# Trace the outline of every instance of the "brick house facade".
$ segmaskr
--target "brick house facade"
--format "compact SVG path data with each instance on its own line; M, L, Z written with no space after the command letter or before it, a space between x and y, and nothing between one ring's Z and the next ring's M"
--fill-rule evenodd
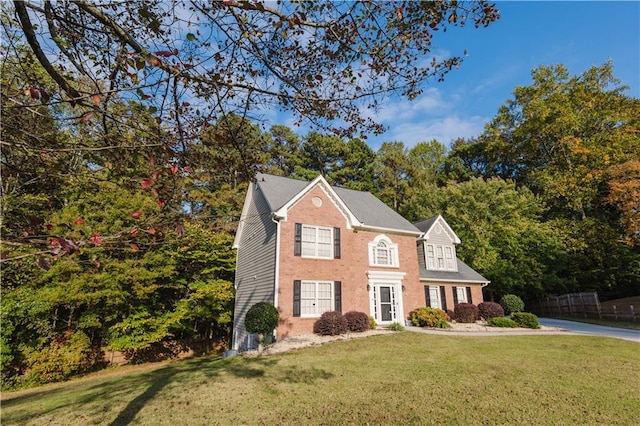
M280 323L275 331L276 339L310 332L321 313L329 310L366 312L382 325L398 322L403 323L412 309L430 304L429 296L437 296L439 301L449 301L452 310L455 300L468 299L477 304L482 301L482 286L488 282L478 274L460 274L472 270L454 257L456 266L448 259L441 270L430 270L426 252L449 254L459 240L440 216L431 222L422 223L423 229L410 223L369 193L332 187L320 175L310 183L282 177L259 174L249 187L234 245L237 250L236 301L234 312L233 349L242 351L255 347L255 338L244 330L244 316L250 307L259 302L273 303L279 311ZM438 226L438 233L433 232L435 245L427 245L424 236ZM451 233L450 242L445 241ZM441 303L434 299L433 304Z

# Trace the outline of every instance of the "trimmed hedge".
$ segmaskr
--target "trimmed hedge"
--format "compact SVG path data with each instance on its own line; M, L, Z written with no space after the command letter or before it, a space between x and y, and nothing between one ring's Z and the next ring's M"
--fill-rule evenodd
M499 303L493 302L483 302L478 305L479 314L484 320L488 320L491 318L500 317L504 317L504 311L502 307Z
M274 305L266 302L259 302L249 308L245 317L245 327L248 332L263 335L263 336L270 335L277 326L279 321L279 314Z
M473 323L479 318L479 314L478 307L470 303L460 303L456 305L454 310L456 321L462 323Z
M346 333L348 329L347 319L339 312L335 311L329 311L322 314L320 318L314 323L314 333L322 335L328 335L332 336Z
M448 323L451 319L447 313L441 309L428 307L419 307L410 312L409 317L414 326L423 327L428 327L447 328Z
M540 327L538 322L538 318L535 314L524 312L516 312L511 315L511 319L515 322L521 327L535 329L539 329Z
M505 315L510 315L511 313L524 311L524 307L525 307L524 303L521 298L516 295L512 294L508 294L503 296L499 302L503 309Z
M363 332L370 329L369 316L363 312L351 311L344 314L344 316L347 322L347 327L348 331L355 332Z
M487 320L487 325L491 327L512 328L517 328L518 324L514 321L508 318L500 317L492 317Z

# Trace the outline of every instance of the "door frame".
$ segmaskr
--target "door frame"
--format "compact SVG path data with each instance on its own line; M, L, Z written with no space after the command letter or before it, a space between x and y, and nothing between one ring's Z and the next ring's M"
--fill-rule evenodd
M406 273L402 272L378 271L367 271L369 295L370 314L378 324L384 325L388 325L394 322L404 325L405 321L402 290L403 288L403 279ZM395 303L396 321L383 321L379 318L376 318L376 302L379 304L375 296L379 291L379 287L392 287L395 298Z

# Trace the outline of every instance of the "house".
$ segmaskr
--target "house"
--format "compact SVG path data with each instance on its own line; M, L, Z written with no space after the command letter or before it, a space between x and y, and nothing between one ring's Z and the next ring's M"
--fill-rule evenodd
M455 247L460 241L441 216L413 225L370 193L330 186L322 175L310 182L259 173L248 189L234 243L237 254L235 286L236 290L232 344L232 349L241 351L257 347L256 338L245 330L244 319L249 308L259 302L273 303L279 311L280 323L275 332L278 338L312 332L315 321L326 311L361 311L369 314L381 325L397 322L404 323L411 310L424 305L451 308L456 302L471 301L475 304L482 302L482 286L489 282L456 258Z

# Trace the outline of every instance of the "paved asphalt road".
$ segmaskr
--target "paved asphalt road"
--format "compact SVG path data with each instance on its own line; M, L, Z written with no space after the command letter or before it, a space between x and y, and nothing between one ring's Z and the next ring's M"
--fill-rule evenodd
M562 328L567 330L572 333L590 335L604 336L628 340L640 343L640 330L636 330L617 328L590 324L556 319L544 318L540 317L539 320L539 324L545 326Z

